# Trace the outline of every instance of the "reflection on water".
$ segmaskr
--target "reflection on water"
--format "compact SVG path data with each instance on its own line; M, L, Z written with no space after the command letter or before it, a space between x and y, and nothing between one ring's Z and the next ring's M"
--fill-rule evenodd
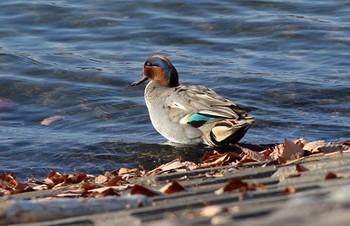
M143 99L143 87L130 88L129 84L140 76L144 58L153 53L162 53L171 59L179 72L181 83L205 85L241 105L256 109L251 114L257 119L242 142L259 144L281 142L285 138L293 139L304 136L310 139L325 139L329 140L346 139L350 137L350 78L349 73L350 41L349 37L350 5L344 1L291 2L281 1L188 1L180 3L176 1L96 1L92 0L75 3L71 1L34 1L2 0L0 4L2 25L0 30L0 171L15 171L20 177L35 176L45 176L49 170L96 172L140 165L149 168L178 156L182 158L196 160L203 152L202 148L163 145L164 140L151 126ZM42 120L52 116L63 116L63 119L46 126L39 124Z

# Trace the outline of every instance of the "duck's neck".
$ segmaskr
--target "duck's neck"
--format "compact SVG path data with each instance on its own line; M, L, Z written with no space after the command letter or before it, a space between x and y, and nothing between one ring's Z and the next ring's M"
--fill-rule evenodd
M156 81L152 80L146 85L145 90L145 95L150 95L151 93L158 92L159 90L164 88L165 87L161 85Z
M153 103L153 101L159 99L169 87L166 87L159 84L158 82L152 80L146 85L145 90L144 96L145 98L146 104L149 105Z

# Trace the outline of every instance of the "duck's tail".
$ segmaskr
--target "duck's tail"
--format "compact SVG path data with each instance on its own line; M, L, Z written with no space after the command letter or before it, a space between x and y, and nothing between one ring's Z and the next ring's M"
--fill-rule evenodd
M214 146L221 146L229 144L236 143L243 138L246 132L254 121L254 119L250 117L247 117L241 120L231 120L229 119L221 121L215 124L212 128L209 135L210 143Z

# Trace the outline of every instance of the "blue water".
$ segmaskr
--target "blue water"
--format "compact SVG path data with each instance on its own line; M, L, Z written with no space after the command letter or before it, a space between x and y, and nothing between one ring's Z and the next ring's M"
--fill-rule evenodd
M245 0L231 1L172 1L113 1L109 0L69 1L38 1L1 0L0 5L0 134L0 172L14 172L20 177L43 177L51 170L94 173L126 167L142 166L146 168L177 156L188 158L201 154L196 147L181 148L162 144L165 140L151 126L143 99L143 87L130 87L129 84L140 77L143 62L148 55L158 53L168 56L173 62L179 73L181 84L201 84L214 89L219 93L243 106L257 108L251 113L257 121L241 142L259 144L282 142L284 138L292 139L302 137L309 139L341 140L350 138L350 2L338 0L302 1L249 1ZM56 115L65 117L46 127L39 123L44 119Z

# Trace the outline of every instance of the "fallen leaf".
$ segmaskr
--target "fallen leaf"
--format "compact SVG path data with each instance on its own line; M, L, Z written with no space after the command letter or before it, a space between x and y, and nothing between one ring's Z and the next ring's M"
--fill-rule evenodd
M250 185L245 182L244 182L239 178L234 178L223 187L215 191L214 194L219 195L225 192L229 192L233 191L238 190L241 192L244 192L258 190L265 190L266 188L266 186L262 184L250 184Z
M296 188L292 186L289 186L284 189L284 193L289 194L296 193Z
M298 172L302 172L309 171L308 169L300 164L296 164L295 167L296 167L296 171Z
M160 167L157 167L163 172L171 171L176 169L183 168L184 166L184 162L180 162L179 160L177 160L164 164Z
M321 152L326 154L336 152L341 152L346 150L350 150L350 146L349 148L347 144L346 146L346 141L342 142L327 142L323 140L316 140L318 141L314 141L307 143L303 148L311 153L316 153Z
M308 143L306 139L304 138L300 138L295 140L292 142L302 148Z
M119 196L119 194L117 190L112 187L101 187L103 188L98 188L86 191L84 191L81 195L81 197L90 197L99 198L109 196Z
M342 176L338 176L338 175L332 172L328 172L325 177L325 181L326 180L334 179L343 178Z
M64 183L67 184L74 184L79 183L86 179L87 177L88 176L84 173L75 173L77 174L73 174L67 175L69 176L65 179Z
M274 159L272 160L276 160L281 164L285 163L288 161L295 160L302 157L304 154L304 150L298 145L293 142L286 139L285 138L285 143L276 145L273 152L270 156Z
M130 193L132 195L136 195L136 194L148 196L149 197L158 196L160 193L147 188L140 185L135 184L131 190Z
M266 160L267 159L265 155L259 152L256 152L251 150L247 148L243 148L243 146L241 149L243 153L253 160L258 161L256 162L261 162Z
M96 185L91 183L82 183L80 187L82 188L80 189L89 190L97 188L96 187Z
M49 173L47 177L47 179L51 180L47 182L51 183L50 182L50 181L55 185L60 184L58 183L63 183L68 177L68 175L66 174L62 174L58 172L54 171L53 171L49 172Z
M317 141L313 141L306 144L303 148L303 149L312 153L315 153L320 152L319 148L324 146L327 145L327 142L323 140L315 140Z
M290 140L285 139L285 146L283 156L286 160L294 160L300 158L304 155L304 150L298 145L293 142L289 141Z
M43 184L47 185L47 188L50 189L56 188L62 186L66 186L72 184L78 184L93 177L90 175L88 175L84 173L67 174L63 174L55 171L51 171L46 178L42 181L37 181L39 180L34 181L35 184Z
M238 153L234 152L230 152L220 153L216 151L206 151L203 156L200 160L201 164L198 166L201 168L203 168L215 166L222 166L227 165L241 159L241 157Z
M243 187L247 187L248 185L248 184L244 182L239 178L235 178L230 181L222 188L219 188L221 189L215 191L214 193L217 195L221 194L225 192L230 192L236 190L237 190Z
M173 161L163 164L160 166L150 171L145 174L146 176L163 174L171 172L176 171L176 172L182 170L186 171L195 169L197 166L195 163L187 161L181 161L178 159L173 160Z
M273 151L271 148L267 148L269 149L266 149L260 152L260 154L264 155L264 156L267 160L267 157L269 157Z
M28 184L19 182L16 178L15 174L7 173L2 173L4 174L0 174L0 188L5 190L9 191L10 194L14 194L26 192L30 191L34 191L34 189L29 185ZM1 192L4 194L9 193L7 192Z
M11 189L16 187L18 184L18 183L14 174L10 174L4 173L0 175L0 179L1 187L6 188L4 189L8 188L12 188Z
M35 190L47 190L48 188L48 186L44 184L39 185L35 186L34 185L33 190L37 191Z
M107 182L107 177L103 175L98 175L100 176L95 177L94 181L96 182L94 183L101 184Z
M171 194L184 191L186 190L183 186L178 183L179 182L173 181L175 182L171 182L167 184L159 190L161 192L165 194Z
M122 176L122 178L138 177L143 176L144 176L144 171L139 168L120 168L117 175Z
M57 115L58 116L54 116L47 118L45 118L45 119L41 121L41 125L46 126L48 126L54 122L60 120L64 118L63 116Z
M109 177L107 184L107 186L115 186L119 184L119 183L122 179L122 177L118 176L114 176L110 178Z
M336 152L341 152L346 150L350 150L350 147L347 146L340 143L329 143L323 146L318 148L321 152L326 154Z

